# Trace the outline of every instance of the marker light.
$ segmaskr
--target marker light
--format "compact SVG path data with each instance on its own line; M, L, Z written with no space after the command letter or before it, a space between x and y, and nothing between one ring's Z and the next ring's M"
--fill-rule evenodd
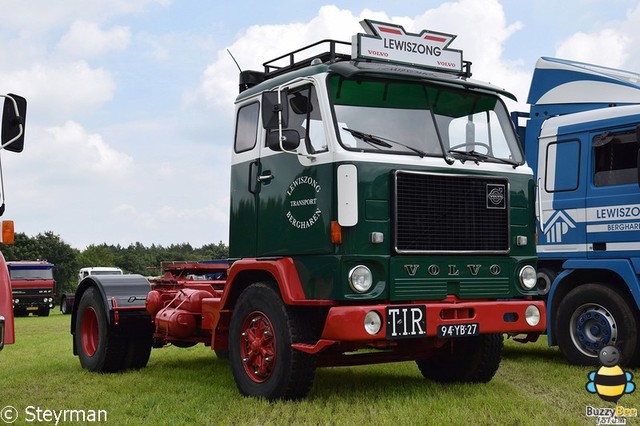
M526 265L520 270L519 274L519 278L521 286L526 290L532 290L535 286L537 281L536 272L535 268L530 265Z
M373 282L372 274L368 267L362 265L358 265L349 271L348 280L350 285L353 290L359 293L363 293L368 291L371 287Z

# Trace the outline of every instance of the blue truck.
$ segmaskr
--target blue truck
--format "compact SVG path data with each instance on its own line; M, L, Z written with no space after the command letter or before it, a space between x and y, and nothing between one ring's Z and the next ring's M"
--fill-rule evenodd
M627 71L555 58L540 58L536 65L527 102L531 105L529 113L515 113L513 117L529 164L535 175L538 267L538 293L547 303L547 337L550 345L557 346L570 363L581 365L596 364L598 351L606 345L616 345L622 353L621 363L637 367L640 363L640 169L640 74Z

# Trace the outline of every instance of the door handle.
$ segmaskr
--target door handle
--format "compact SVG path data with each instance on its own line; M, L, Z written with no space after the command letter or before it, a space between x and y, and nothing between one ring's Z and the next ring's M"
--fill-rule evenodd
M265 182L267 183L271 181L274 177L273 175L269 173L270 174L261 175L257 177L258 182L265 183Z

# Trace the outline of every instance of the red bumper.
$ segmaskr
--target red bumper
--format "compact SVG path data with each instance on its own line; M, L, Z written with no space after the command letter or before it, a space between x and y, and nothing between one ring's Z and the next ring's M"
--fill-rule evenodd
M439 328L450 325L457 326L467 324L477 324L477 330L478 334L499 333L509 333L513 334L528 333L544 333L546 326L546 314L544 302L540 301L521 300L515 301L471 301L465 302L445 300L440 302L411 302L404 304L385 304L362 306L340 306L330 308L322 334L321 339L345 342L387 340L387 324L390 320L387 316L387 308L391 308L402 315L402 309L417 306L425 306L426 318L425 330L419 330L419 327L412 327L413 331L424 332L410 337L437 337ZM365 317L369 311L375 311L379 314L382 323L379 331L374 335L369 334L365 329ZM525 310L530 306L534 306L538 309L540 316L538 323L534 326L529 325L525 318ZM409 316L406 320L410 322L416 319Z

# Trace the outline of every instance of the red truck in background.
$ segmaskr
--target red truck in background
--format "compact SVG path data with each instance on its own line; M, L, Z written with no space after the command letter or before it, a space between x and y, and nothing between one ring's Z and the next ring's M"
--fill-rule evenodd
M27 101L22 97L12 94L0 95L4 98L4 102L2 111L1 140L0 150L6 150L14 152L21 152L24 144L24 131ZM13 344L15 339L14 332L13 311L10 279L4 256L0 252L0 350L7 344ZM3 221L2 226L2 244L13 244L13 221ZM2 191L0 195L0 216L4 213L5 208L4 199L4 186L2 182L2 171L0 165L0 187Z
M55 281L53 277L53 269L54 265L45 261L12 261L7 263L12 290L14 315L17 317L27 316L30 312L40 316L48 316L51 308L54 306L55 294Z

